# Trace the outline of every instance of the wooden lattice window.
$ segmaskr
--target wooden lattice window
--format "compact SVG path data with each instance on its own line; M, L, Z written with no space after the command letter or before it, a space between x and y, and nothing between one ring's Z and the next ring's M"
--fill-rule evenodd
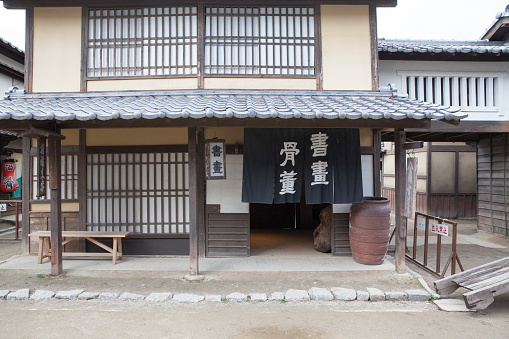
M61 155L61 199L66 202L71 202L69 201L78 202L78 157L75 153L70 155ZM37 161L38 162L37 156L32 156L32 162L31 201L44 201L50 199L49 178L49 165L45 166L46 174L46 195L42 197L37 197L38 187ZM48 157L46 157L46 164L48 164Z
M150 76L236 75L310 77L316 75L315 62L316 43L315 30L315 9L306 7L214 7L210 6L201 11L196 7L169 7L122 9L89 9L87 53L87 78L107 77Z
M206 7L205 12L205 74L216 74L311 75L315 75L315 53L314 8L278 8L266 7L254 8L240 7L226 8Z
M188 153L176 152L169 153L149 153L87 154L87 217L86 226L89 231L126 231L145 234L184 234L189 232L189 196L188 171Z
M88 46L88 60L87 77L93 77L179 75L197 74L197 44L198 40L197 25L197 7L160 7L158 8L112 9L95 9L89 11Z

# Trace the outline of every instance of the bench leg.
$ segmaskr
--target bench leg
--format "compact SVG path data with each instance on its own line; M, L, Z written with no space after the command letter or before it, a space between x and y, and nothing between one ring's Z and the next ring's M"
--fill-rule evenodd
M122 245L122 238L118 238L118 259L121 260L122 258L122 252L123 254Z
M113 264L115 265L117 260L117 256L118 242L118 238L113 238Z
M41 237L39 237L38 255L38 264L42 264L42 261L44 249L44 243L45 239Z

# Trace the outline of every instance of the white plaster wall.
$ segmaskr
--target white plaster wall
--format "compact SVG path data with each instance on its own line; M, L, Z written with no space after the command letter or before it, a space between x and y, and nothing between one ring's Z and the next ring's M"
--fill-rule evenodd
M504 95L509 89L509 62L464 62L442 61L407 61L381 60L379 64L379 72L380 86L386 86L390 83L394 83L400 94L407 94L400 92L403 87L404 76L400 73L415 71L420 72L440 72L470 74L482 72L489 73L500 73L503 75L501 83L502 87L500 90L500 104L499 109L491 109L482 110L473 108L463 107L461 109L469 115L467 120L484 121L492 121L496 120L500 121L509 120L509 95Z
M207 189L206 204L219 204L221 213L249 213L249 203L241 203L242 191L243 156L244 155L226 155L226 180L207 180Z

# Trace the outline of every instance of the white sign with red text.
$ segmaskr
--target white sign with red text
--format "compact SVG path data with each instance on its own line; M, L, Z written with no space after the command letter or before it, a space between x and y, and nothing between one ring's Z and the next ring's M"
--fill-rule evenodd
M431 226L431 232L437 234L444 236L449 236L448 227L448 226L443 224L437 223L432 223Z
M8 210L7 209L7 205L5 204L0 204L0 212Z

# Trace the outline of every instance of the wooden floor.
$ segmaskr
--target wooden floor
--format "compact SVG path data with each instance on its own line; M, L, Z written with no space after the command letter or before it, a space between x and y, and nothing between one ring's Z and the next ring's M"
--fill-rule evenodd
M331 257L332 253L322 253L315 250L313 244L313 230L281 229L251 229L251 239L250 243L251 247L251 256L288 257Z

